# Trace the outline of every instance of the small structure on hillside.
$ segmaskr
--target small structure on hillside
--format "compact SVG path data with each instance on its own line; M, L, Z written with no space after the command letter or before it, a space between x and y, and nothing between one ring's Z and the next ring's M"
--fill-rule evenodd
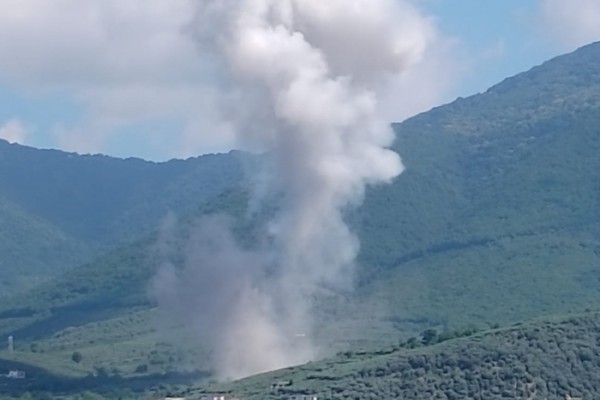
M291 380L281 380L283 381L278 381L273 383L271 386L271 390L275 392L279 391L281 389L292 386L293 385L293 381Z
M26 377L26 372L21 370L10 370L7 375L6 373L6 378L11 379L25 379Z
M14 349L14 343L13 336L8 336L8 353L11 354L13 353Z

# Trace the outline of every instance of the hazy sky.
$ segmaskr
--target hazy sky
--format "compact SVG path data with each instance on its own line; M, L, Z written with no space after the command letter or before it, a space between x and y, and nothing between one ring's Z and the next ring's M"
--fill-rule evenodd
M0 10L0 138L37 147L56 148L84 153L100 152L123 157L133 156L156 160L190 156L207 152L225 151L235 145L235 135L222 120L210 117L215 105L215 85L210 84L218 73L218 66L209 63L190 33L194 20L194 0L1 0ZM428 49L420 63L407 75L395 96L397 108L386 113L398 120L446 102L482 91L506 77L528 69L554 56L571 51L580 46L600 39L600 0L412 0L422 16L431 21ZM406 40L411 39L409 26Z

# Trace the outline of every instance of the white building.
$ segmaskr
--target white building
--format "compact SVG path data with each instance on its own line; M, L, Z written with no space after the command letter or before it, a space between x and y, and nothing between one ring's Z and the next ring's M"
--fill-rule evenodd
M11 370L6 376L7 378L12 379L24 379L26 378L26 374L25 371L17 370Z

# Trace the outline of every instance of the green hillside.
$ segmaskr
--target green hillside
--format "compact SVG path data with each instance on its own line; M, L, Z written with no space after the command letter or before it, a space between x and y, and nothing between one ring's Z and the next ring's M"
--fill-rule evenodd
M47 259L61 259L65 264L76 265L86 251L86 246L76 239L67 235L45 220L36 217L25 211L18 205L0 196L0 296L15 287L24 288L31 288L37 284L46 277L59 272L51 270L57 266L47 264ZM34 271L47 271L40 274Z
M0 337L14 336L16 352L14 360L39 366L61 374L82 374L93 373L97 368L117 369L122 376L136 375L135 371L141 365L146 365L147 373L161 373L202 368L208 368L206 352L210 349L203 348L184 326L161 326L159 331L168 331L164 338L156 330L161 320L149 293L150 283L162 259L156 253L156 234L111 252L94 261L68 271L57 278L39 285L33 290L10 297L0 307ZM225 207L234 215L244 215L247 196L237 190L225 192L215 198L214 202L199 208L187 217L180 220L176 236L183 238L175 246L183 247L195 226L195 216L214 212ZM74 369L69 357L76 351L86 355L85 361ZM240 232L248 232L248 227L240 226ZM177 342L179 346L173 346L173 341Z
M600 394L600 377L597 373L600 356L597 333L600 328L600 316L597 312L568 317L535 321L503 329L492 330L461 338L448 340L429 332L413 341L375 352L348 352L331 359L248 378L231 384L188 389L176 393L191 399L200 399L208 393L224 393L246 400L287 399L294 395L316 395L322 399L538 399L564 399L569 397L595 400ZM273 390L272 385L277 382L292 383Z
M185 213L225 190L239 183L241 178L241 156L238 152L227 155L209 155L190 159L156 163L135 159L123 160L100 155L84 156L52 150L40 150L0 141L0 261L4 271L0 285L0 296L16 292L74 267L118 246L138 239L157 227L161 219L170 211Z
M357 217L362 246L361 258L364 296L376 293L375 305L389 300L392 306L384 311L397 327L410 327L414 321L422 321L420 329L431 325L449 327L471 323L507 322L539 315L598 306L600 295L597 284L600 271L600 160L597 156L600 146L600 42L550 61L528 72L506 80L485 93L455 102L420 115L396 126L398 137L396 147L407 165L407 171L390 187L380 187L369 194Z

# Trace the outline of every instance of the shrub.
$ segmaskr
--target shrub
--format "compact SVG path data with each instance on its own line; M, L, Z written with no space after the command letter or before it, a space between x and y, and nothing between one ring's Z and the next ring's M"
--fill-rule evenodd
M144 373L148 372L148 368L147 364L140 364L136 367L135 372L136 373Z
M75 363L79 363L82 361L83 357L81 353L77 351L75 351L74 353L73 351L71 358Z

